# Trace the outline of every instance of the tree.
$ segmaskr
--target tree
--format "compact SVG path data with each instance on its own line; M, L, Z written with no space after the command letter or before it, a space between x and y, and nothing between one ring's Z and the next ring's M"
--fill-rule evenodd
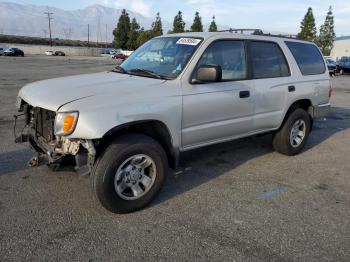
M217 26L215 20L215 16L213 16L212 19L213 19L209 27L209 32L216 32L217 30Z
M197 12L196 11L195 16L193 23L191 27L191 31L194 32L203 32L203 28L202 21L201 17L199 16L199 12Z
M173 28L172 33L181 33L185 31L185 23L182 16L182 12L180 10L177 15L174 18L173 24Z
M153 34L153 38L154 37L158 36L163 35L162 24L161 17L160 19L160 14L158 11L156 18L156 19L152 24L152 29L151 29Z
M142 45L149 40L153 38L153 31L151 30L144 30L143 26L139 32L138 37L136 43L137 43L137 47L141 46Z
M115 45L116 45L116 48L120 48L125 49L127 48L128 37L130 29L130 20L129 15L124 8L123 10L116 27L113 32Z
M308 41L315 41L317 32L315 23L315 19L311 7L309 7L301 23L300 30L301 28L301 30L298 35L299 38Z
M330 6L323 25L321 26L320 31L319 37L318 37L316 42L325 56L329 56L331 51L333 47L333 43L335 38L334 25L334 17L332 11L332 7Z
M126 45L128 50L135 50L138 46L137 40L140 32L140 26L136 20L137 19L133 18L131 23L130 24L130 30L128 34L128 40Z

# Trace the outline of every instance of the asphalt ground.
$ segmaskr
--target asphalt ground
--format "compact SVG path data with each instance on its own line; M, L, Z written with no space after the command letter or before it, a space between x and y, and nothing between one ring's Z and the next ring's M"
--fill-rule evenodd
M331 114L326 118L317 120L304 152L294 157L289 157L273 152L270 135L243 139L188 152L182 158L182 171L177 173L170 171L163 190L150 206L138 212L125 215L112 214L101 207L93 197L90 187L89 177L81 177L69 170L54 172L45 166L29 169L26 164L33 153L24 145L13 144L13 115L15 111L15 102L18 91L24 84L43 79L82 73L90 73L113 69L114 62L104 58L30 57L18 58L0 57L0 261L231 261L350 261L350 76L341 76L332 79L334 90L331 101L333 106Z

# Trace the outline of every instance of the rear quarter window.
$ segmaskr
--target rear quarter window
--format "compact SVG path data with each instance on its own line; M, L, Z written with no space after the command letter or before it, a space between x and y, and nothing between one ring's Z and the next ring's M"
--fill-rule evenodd
M290 50L293 56L297 63L302 75L314 75L321 74L325 73L326 69L323 57L318 49L315 45L311 44L296 42L286 41L286 45Z

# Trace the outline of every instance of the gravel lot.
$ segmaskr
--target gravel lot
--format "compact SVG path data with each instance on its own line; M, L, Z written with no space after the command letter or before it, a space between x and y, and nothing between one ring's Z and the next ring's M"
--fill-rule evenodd
M295 157L287 157L274 152L271 147L271 136L263 136L244 139L186 153L182 160L182 172L169 174L165 187L152 205L142 211L125 215L115 215L103 209L92 196L88 178L69 171L52 172L45 166L30 169L25 166L32 154L25 146L13 144L13 123L12 118L17 92L24 84L38 80L74 74L103 71L112 68L113 61L100 58L90 58L29 57L19 58L0 57L0 261L162 261L166 260L177 261L209 260L232 261L350 261L350 76L333 77L334 94L332 98L333 110L328 118L316 121L305 152Z

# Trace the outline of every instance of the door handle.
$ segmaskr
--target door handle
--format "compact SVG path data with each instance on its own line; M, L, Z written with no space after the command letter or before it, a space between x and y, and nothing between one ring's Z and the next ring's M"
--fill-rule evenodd
M250 92L248 91L240 91L239 93L239 97L242 98L248 98L250 96Z
M291 92L295 92L296 89L294 85L290 85L292 86L288 86L288 91Z

